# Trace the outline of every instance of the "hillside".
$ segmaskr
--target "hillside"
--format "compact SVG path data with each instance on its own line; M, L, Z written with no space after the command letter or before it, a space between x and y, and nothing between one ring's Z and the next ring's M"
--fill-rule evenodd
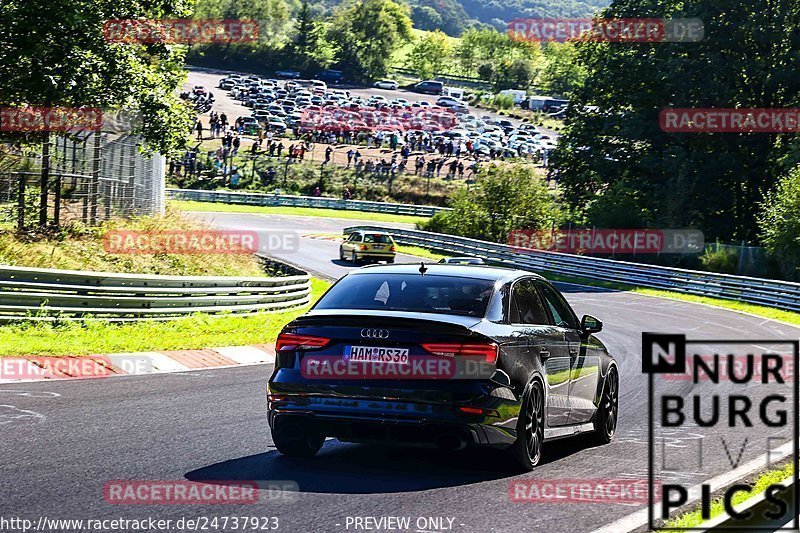
M507 21L521 17L551 17L580 18L592 16L595 12L609 5L611 0L458 0L470 17L486 23L490 23L496 26L500 23L504 26Z
M458 36L465 28L481 23L491 25L500 31L505 31L507 22L516 18L537 17L570 18L580 18L589 17L610 4L610 0L408 0L411 8L415 28L423 30L439 29L452 36ZM322 0L314 3L314 11L319 14L325 14L341 2L337 0Z

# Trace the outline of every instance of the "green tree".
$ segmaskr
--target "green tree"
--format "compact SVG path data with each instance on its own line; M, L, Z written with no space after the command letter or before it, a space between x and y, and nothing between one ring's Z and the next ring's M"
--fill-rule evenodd
M396 3L390 0L353 0L339 7L336 11L332 21L329 36L336 48L336 59L342 70L352 78L360 80L368 80L386 76L391 56L402 44L411 40L412 25L408 5Z
M128 19L175 18L188 16L190 3L179 0L143 2L133 0L3 0L0 8L0 106L43 106L92 107L133 110L143 118L138 130L150 146L166 153L184 142L190 123L189 111L175 92L184 79L183 47L160 44L130 44L109 42L104 36L104 23L111 19ZM20 139L19 135L7 133L5 137Z
M544 63L539 74L538 83L543 93L549 95L557 95L568 97L572 95L574 91L581 87L587 74L585 68L578 60L577 49L573 43L560 43L552 42L545 45L543 52Z
M435 73L442 72L449 62L452 51L448 37L442 31L436 30L425 35L419 38L414 45L406 60L406 66L414 71L419 78L426 79L432 77Z
M328 66L332 58L333 50L325 41L325 31L323 25L313 17L307 0L304 0L298 13L293 37L287 48L293 64L300 72L307 73Z
M538 230L551 227L551 224L560 222L562 216L559 206L542 181L533 175L529 168L521 165L511 166L488 165L479 172L476 187L470 191L462 190L454 196L451 203L452 211L438 213L421 227L428 230L497 242L508 242L510 231L518 229Z
M765 133L666 133L659 126L659 112L666 108L792 108L800 105L800 80L797 75L800 34L783 30L797 25L800 18L800 3L755 0L745 5L733 0L700 0L688 3L677 0L659 0L657 12L649 0L617 0L602 15L609 18L660 16L701 19L705 24L704 38L698 43L579 43L578 60L588 73L584 83L573 92L566 130L551 161L559 176L565 198L573 209L581 211L619 182L636 191L636 210L649 212L653 224L662 227L698 227L704 231L707 239L755 240L759 232L756 220L763 195L781 174L799 162L795 134Z
M520 57L513 59L505 59L496 67L490 80L495 90L514 89L527 89L532 83L537 74L537 66L533 59L525 57Z
M538 43L510 39L507 33L500 33L490 28L479 29L471 28L463 33L459 44L454 53L454 58L466 73L474 74L491 83L498 90L509 88L525 88L530 85L537 73L541 59L541 52Z
M775 189L765 195L765 199L762 205L762 211L758 218L762 241L767 250L776 258L783 275L790 279L798 279L798 270L800 266L800 167L797 167L780 179Z
M441 23L437 26L431 29L440 29L450 36L459 36L464 30L468 17L462 5L456 0L415 0L415 6L420 7L426 7L431 9L437 13L441 19ZM422 29L428 29L417 26L415 21L415 27Z
M259 39L260 43L279 42L282 38L282 34L289 20L289 7L285 0L196 0L194 12L196 18L229 19L246 19L259 21Z
M414 6L412 9L412 13L411 17L415 28L427 31L431 31L442 28L443 24L443 18L436 10L429 6Z

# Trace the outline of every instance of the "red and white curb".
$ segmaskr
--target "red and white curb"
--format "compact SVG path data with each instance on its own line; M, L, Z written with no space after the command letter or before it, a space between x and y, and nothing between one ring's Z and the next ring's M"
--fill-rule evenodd
M182 350L122 353L86 356L22 356L0 357L0 384L51 380L92 378L181 372L197 370L274 363L275 359L274 344L261 344L248 346L232 346L193 350Z

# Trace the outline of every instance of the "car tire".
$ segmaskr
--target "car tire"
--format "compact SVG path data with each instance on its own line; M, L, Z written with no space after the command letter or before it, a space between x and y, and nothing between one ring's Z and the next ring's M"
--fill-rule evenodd
M517 423L517 438L513 445L508 449L509 458L514 469L528 472L537 466L541 459L544 434L545 407L543 387L540 381L535 380L524 397Z
M351 263L356 264L360 263L359 262L357 255L355 251L353 251L351 255Z
M387 264L393 264L395 262L394 258L389 258L391 259L387 259Z
M613 439L616 432L616 428L618 419L618 399L619 383L616 369L612 366L609 370L604 386L600 402L594 422L594 433L596 440L603 444L610 443Z
M272 432L272 438L276 448L281 454L288 457L309 458L314 456L321 448L325 440L324 436L316 434L309 434L300 436L287 434L276 427Z
M345 259L344 253L341 247L340 246L339 253L339 259L342 261L346 260Z

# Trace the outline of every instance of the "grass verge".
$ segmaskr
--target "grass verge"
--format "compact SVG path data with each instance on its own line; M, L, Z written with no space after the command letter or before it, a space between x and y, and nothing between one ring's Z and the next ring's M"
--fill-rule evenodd
M275 313L261 313L245 317L197 314L183 319L161 322L135 322L118 324L100 321L94 321L85 323L69 322L56 324L46 323L19 323L0 327L0 356L42 355L53 356L101 355L110 353L188 349L199 349L217 346L246 345L274 342L280 329L288 322L306 311L308 306ZM312 301L316 301L331 284L325 281L312 278Z
M753 487L750 493L739 492L734 495L732 502L734 506L742 503L750 498L760 494L769 486L778 483L787 479L794 474L794 467L793 462L789 461L785 466L767 472L760 475L752 485ZM668 532L672 531L676 532L683 531L687 528L697 528L705 521L701 515L701 511L697 509L685 513L677 517L666 522L660 531ZM711 501L711 510L710 514L712 519L724 512L723 500L721 498ZM668 529L670 528L681 528L679 529Z
M699 303L729 309L787 323L796 326L800 326L800 313L736 301L681 293L664 290L647 288L619 283L595 280L578 277L565 276L548 272L544 272L540 274L551 280L592 286L631 292L644 295L666 298L694 303Z
M376 222L390 222L414 224L427 219L420 217L361 211L352 211L329 209L298 207L281 207L259 206L228 204L177 200L170 200L169 205L176 209L184 211L211 212L223 212L269 214L347 219Z
M25 267L145 274L177 275L262 277L267 275L259 261L250 254L215 254L212 261L205 254L131 253L111 253L106 248L105 236L111 231L128 231L158 234L180 231L205 231L212 227L170 209L164 216L144 217L129 219L113 219L95 227L90 227L74 222L57 231L31 235L18 233L12 230L0 231L0 264Z

